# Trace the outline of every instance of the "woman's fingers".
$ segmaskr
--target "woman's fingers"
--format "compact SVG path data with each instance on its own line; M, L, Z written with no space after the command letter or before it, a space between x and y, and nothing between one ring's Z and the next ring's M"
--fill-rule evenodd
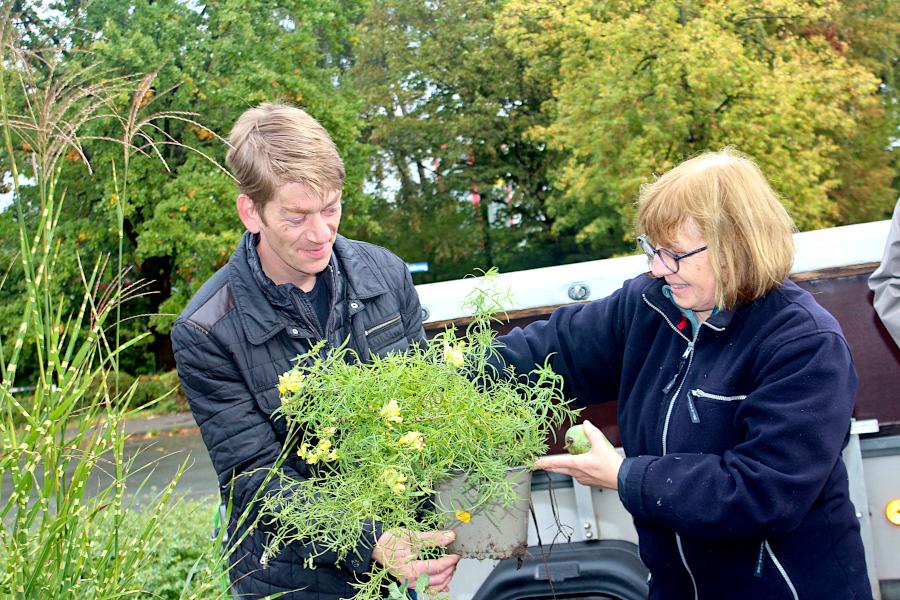
M562 472L563 469L570 471L577 469L580 457L581 456L561 455L541 457L534 464L533 469L538 470L543 470L555 472ZM571 474L567 472L566 474Z

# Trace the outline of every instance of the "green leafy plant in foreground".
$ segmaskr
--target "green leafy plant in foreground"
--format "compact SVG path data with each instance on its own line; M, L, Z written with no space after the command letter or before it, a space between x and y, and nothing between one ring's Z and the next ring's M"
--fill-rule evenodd
M25 600L75 598L92 600L152 596L142 585L137 567L159 550L158 528L171 511L168 501L186 463L158 496L139 507L125 491L144 484L125 455L124 420L131 415L135 389L118 376L122 351L141 342L147 334L120 339L120 305L145 293L145 283L130 280L123 266L121 247L129 152L152 153L135 143L155 144L153 122L139 117L141 104L152 84L152 78L118 77L59 61L66 53L57 48L38 53L24 51L18 39L12 2L0 9L0 150L12 180L14 212L19 254L0 280L0 287L15 282L19 320L11 338L0 338L0 503L0 597ZM59 225L65 193L59 186L60 162L67 155L80 157L88 170L83 131L85 124L106 118L123 126L122 139L101 141L119 143L124 151L118 177L114 182L120 246L116 269L107 255L85 264L83 254L73 251L79 281L66 287L58 266L71 248L61 239ZM16 397L16 387L33 388L31 397ZM15 89L23 93L25 100L16 113ZM131 97L131 111L124 115L117 109ZM26 174L20 174L17 160L31 167ZM188 595L189 583L184 583L182 596ZM34 374L22 382L22 372Z
M298 358L296 367L283 375L280 382L281 412L299 443L291 449L314 468L308 480L284 482L291 493L263 498L263 515L278 525L267 552L272 553L291 541L314 542L317 553L335 552L340 562L349 558L360 544L361 522L380 522L385 530L401 528L415 532L446 528L455 519L465 520L489 503L505 505L518 500L505 476L509 468L530 464L548 450L547 437L574 413L562 395L562 379L546 364L521 377L498 372L490 360L496 355L492 316L501 297L489 284L475 290L468 302L476 314L462 339L451 328L403 353L373 356L367 365L345 347L325 354L322 343ZM443 514L431 502L436 485L463 470L479 491L465 511ZM375 564L367 581L356 583L358 600L380 598L383 584L395 588L386 569ZM443 549L431 549L429 557L441 554ZM427 580L419 582L420 591L427 586Z
M150 549L142 560L132 566L133 587L144 591L143 596L163 600L174 600L194 598L210 599L223 596L222 578L225 572L224 558L220 549L221 541L210 537L210 525L214 511L218 509L218 497L197 500L181 499L171 502L153 525L155 532ZM122 535L131 538L140 539L154 515L138 508L127 512L122 528ZM94 548L101 553L103 548Z

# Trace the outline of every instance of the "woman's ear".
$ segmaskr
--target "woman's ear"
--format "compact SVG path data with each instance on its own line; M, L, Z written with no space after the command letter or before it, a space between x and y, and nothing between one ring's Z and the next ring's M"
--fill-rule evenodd
M256 205L252 199L245 194L238 194L236 201L236 205L239 216L242 222L248 231L253 234L259 233L260 229L261 216Z

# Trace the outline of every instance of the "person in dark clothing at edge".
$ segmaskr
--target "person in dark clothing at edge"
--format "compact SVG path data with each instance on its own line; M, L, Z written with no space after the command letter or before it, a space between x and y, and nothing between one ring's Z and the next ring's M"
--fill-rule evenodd
M638 244L650 259L650 272L630 280L606 299L558 308L549 318L498 338L502 359L524 374L551 355L552 368L565 377L568 394L585 404L616 400L618 425L626 459L602 443L602 432L586 421L584 427L593 448L586 455L541 457L534 468L570 475L583 484L617 490L638 529L640 555L650 571L650 598L670 600L871 599L858 520L849 497L847 473L840 454L848 439L857 380L850 351L836 320L787 277L793 261L792 221L756 164L728 148L687 160L642 189L638 204Z
M331 348L347 343L362 359L402 350L424 338L419 300L405 263L385 249L339 236L344 165L325 128L302 110L288 105L267 103L243 112L230 133L227 162L239 186L236 209L247 230L230 260L197 293L175 323L171 335L179 377L219 478L223 501L233 500L232 517L228 526L231 540L243 535L236 522L258 493L290 494L275 477L264 480L285 448L287 433L284 419L272 415L279 406L278 378L292 367L292 360L323 338ZM365 576L373 560L389 568L397 580L413 588L419 575L427 573L431 589L446 590L460 557L453 554L429 561L417 559L423 545L446 545L454 539L451 532L428 532L414 539L404 530L382 531L380 522L361 523L362 541L352 559L338 564L333 553L320 554L313 543L292 543L275 556L263 555L269 526L262 524L243 538L230 557L233 593L249 599L286 591L282 598L300 600L352 598L352 583ZM289 477L299 480L310 473L310 466L291 451L280 468ZM304 566L310 559L315 568Z

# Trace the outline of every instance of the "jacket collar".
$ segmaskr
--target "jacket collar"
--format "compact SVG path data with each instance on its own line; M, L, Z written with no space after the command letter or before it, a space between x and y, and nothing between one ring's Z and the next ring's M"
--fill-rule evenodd
M265 296L272 305L289 311L293 304L291 296L294 285L289 283L279 285L274 283L263 270L257 249L259 234L252 234L248 232L244 234L247 239L245 247L246 260L253 278Z
M369 256L360 251L360 243L355 243L340 235L336 236L332 261L338 281L346 281L348 289L348 298L363 300L371 298L387 293L390 289L384 276Z
M288 286L276 286L263 272L255 247L257 239L249 231L245 233L229 262L231 268L229 279L235 304L248 341L256 345L262 344L281 330L295 328L296 324L287 322L283 312L275 307L291 308L290 291ZM368 257L346 238L338 234L335 242L329 267L335 274L332 292L333 302L363 300L386 293L389 289L385 278Z
M677 330L676 324L680 322L683 316L681 310L665 296L663 289L666 280L652 278L648 275L651 281L644 290L643 295L645 302L649 305L667 321L671 327L685 337L690 337ZM705 326L716 331L724 331L733 320L735 313L741 307L736 307L732 310L720 310L701 323L701 327Z

